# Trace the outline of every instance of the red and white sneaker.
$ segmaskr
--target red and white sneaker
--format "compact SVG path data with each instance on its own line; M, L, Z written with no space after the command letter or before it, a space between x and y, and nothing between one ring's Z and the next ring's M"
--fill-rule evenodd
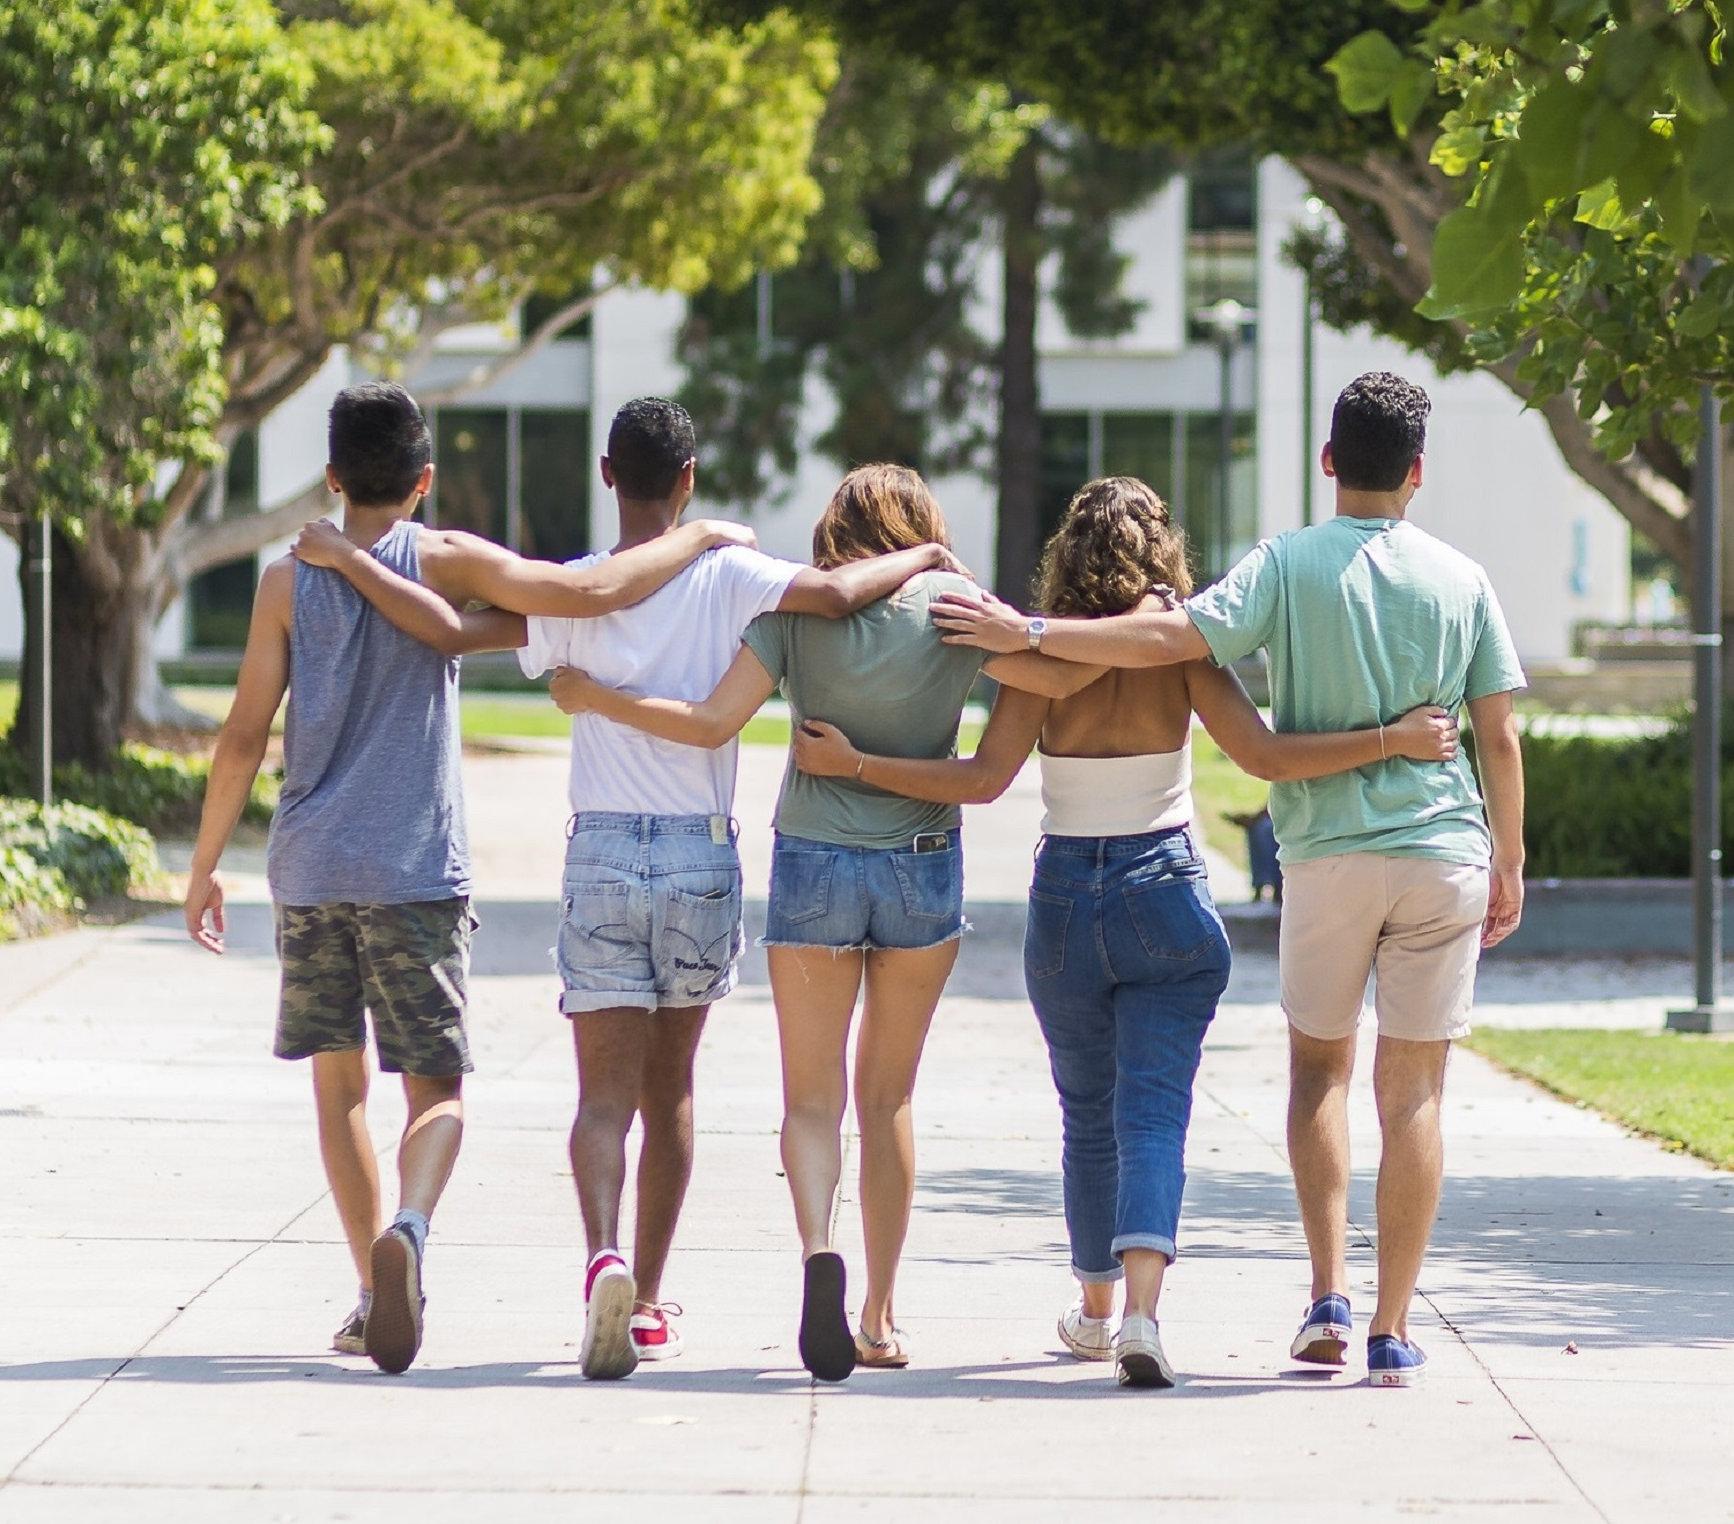
M620 1379L632 1373L640 1357L630 1329L635 1299L635 1282L620 1253L605 1249L593 1256L588 1266L585 1285L586 1319L580 1355L581 1373L588 1379Z
M675 1358L683 1352L684 1340L669 1318L683 1315L683 1307L674 1303L645 1304L641 1302L636 1305L630 1321L631 1337L641 1360L656 1361Z

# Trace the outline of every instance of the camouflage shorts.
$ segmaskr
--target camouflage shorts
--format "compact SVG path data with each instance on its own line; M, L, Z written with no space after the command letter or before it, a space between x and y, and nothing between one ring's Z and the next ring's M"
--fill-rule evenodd
M356 1050L366 1045L366 1012L371 1012L380 1070L423 1077L451 1076L472 1071L464 1019L471 938L476 924L466 897L387 905L343 903L308 906L275 905L276 941L282 970L281 999L274 1049L278 1057L297 1060L319 1053Z

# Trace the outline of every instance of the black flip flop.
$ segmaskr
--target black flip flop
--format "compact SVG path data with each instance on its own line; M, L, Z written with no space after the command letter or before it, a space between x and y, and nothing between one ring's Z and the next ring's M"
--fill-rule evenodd
M845 1265L839 1254L822 1250L805 1261L803 1306L799 1336L799 1347L804 1367L817 1379L835 1383L846 1379L856 1367L856 1349L845 1312Z

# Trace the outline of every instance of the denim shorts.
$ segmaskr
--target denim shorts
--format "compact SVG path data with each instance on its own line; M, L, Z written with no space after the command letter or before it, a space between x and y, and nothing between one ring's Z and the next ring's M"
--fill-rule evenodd
M572 818L563 881L563 915L554 957L564 988L559 1007L568 1015L622 1007L648 1010L709 1004L730 992L741 947L741 877L734 822L723 816L660 816L585 811Z
M775 838L766 931L760 946L809 947L839 950L915 950L957 940L964 932L961 832L931 833L945 844L938 850L915 851L913 845L884 849L833 845L778 833Z

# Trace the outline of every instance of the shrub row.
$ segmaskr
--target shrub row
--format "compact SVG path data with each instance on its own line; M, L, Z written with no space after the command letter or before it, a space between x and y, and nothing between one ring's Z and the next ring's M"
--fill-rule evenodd
M190 835L196 830L209 768L209 759L127 742L108 772L95 772L73 763L55 769L54 782L56 798L80 804L137 823L156 835ZM280 779L262 773L254 787L242 819L260 826L268 824L277 802ZM0 748L0 795L25 795L28 789L24 758L8 748Z
M0 797L0 940L41 930L84 909L89 901L150 887L161 875L151 834L132 822L74 802L43 808L31 800Z

